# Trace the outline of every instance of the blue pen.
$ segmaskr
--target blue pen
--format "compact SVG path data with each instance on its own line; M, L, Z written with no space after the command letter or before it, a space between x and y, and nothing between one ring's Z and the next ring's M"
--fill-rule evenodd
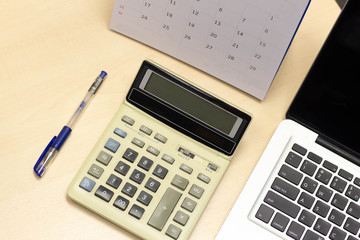
M107 74L105 71L102 71L98 77L97 77L92 85L89 89L86 95L78 108L75 112L70 120L66 126L64 126L58 136L54 136L45 149L39 158L34 167L35 172L38 177L42 177L51 164L65 141L70 134L75 124L80 117L87 104L98 89L105 78Z

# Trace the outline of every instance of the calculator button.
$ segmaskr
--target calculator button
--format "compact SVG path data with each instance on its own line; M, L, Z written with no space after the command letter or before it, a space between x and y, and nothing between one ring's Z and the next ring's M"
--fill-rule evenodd
M114 153L116 152L120 145L121 144L117 141L111 138L109 138L104 147L108 150Z
M217 171L218 167L217 165L210 163L209 162L207 167L214 171Z
M111 174L106 183L110 186L116 189L118 188L122 181L121 179L113 174Z
M182 190L186 190L185 189L187 186L189 182L188 180L176 174L173 179L171 183L173 185L177 187Z
M140 131L148 135L151 135L152 131L151 129L143 125L140 127Z
M184 171L189 174L191 174L193 170L192 168L184 164L181 164L180 169Z
M178 211L175 216L173 220L178 223L182 225L183 226L185 226L189 218L189 215L186 214L181 211Z
M200 187L195 184L193 184L189 191L189 194L199 199L200 199L204 191L204 189Z
M160 183L154 179L150 177L145 185L146 188L154 192L156 192L160 185Z
M166 143L167 142L167 138L164 136L158 133L156 133L154 137L155 139L163 143Z
M126 198L119 196L118 196L115 201L113 205L123 211L126 209L129 204L129 200L126 199Z
M183 208L190 212L194 212L193 211L195 208L197 204L196 202L191 199L186 197L183 202L181 206Z
M137 201L138 201L147 206L148 206L153 197L151 197L153 196L144 191L141 191L137 199Z
M133 185L129 183L126 183L123 188L122 191L125 194L131 197L133 197L135 194L137 190L137 189L138 188Z
M171 188L167 188L166 192L165 192L155 210L150 218L148 222L149 225L155 228L160 231L162 230L165 224L176 205L182 194L176 191Z
M135 122L136 121L131 118L125 115L122 117L122 121L123 121L128 124L132 126Z
M130 168L130 166L125 163L121 161L119 161L119 162L115 168L115 171L119 173L124 176L126 175Z
M92 164L92 165L88 171L88 175L89 174L94 177L98 179L99 179L102 174L104 171L104 169L95 164Z
M160 165L157 165L154 170L153 173L156 176L162 179L164 179L166 175L168 172L168 170Z
M181 232L181 229L177 227L172 224L170 224L166 232L165 233L165 234L174 239L178 239L179 236Z
M145 143L142 141L136 138L133 138L132 143L141 148L144 147Z
M160 152L159 150L151 146L149 146L146 150L150 153L156 156L158 156Z
M130 148L127 148L122 157L127 160L131 162L132 163L133 163L138 155L138 153Z
M140 219L144 213L145 211L144 209L139 206L135 204L134 204L130 210L129 213L130 215L138 219Z
M85 190L89 192L91 192L91 191L93 188L95 184L95 181L92 180L86 177L84 177L79 186Z
M211 179L207 176L201 173L199 173L197 177L198 179L206 183L209 183Z
M96 196L107 202L109 202L111 199L114 193L112 191L101 185L100 185L96 192L95 193Z
M134 170L131 175L130 178L132 180L139 184L141 184L145 177L145 174L135 169Z
M116 128L114 131L115 134L123 138L125 138L127 136L127 132L126 132L123 130L119 128Z
M190 158L194 158L196 156L188 150L180 147L178 150L180 152L184 155L190 157Z
M161 159L171 164L174 164L172 163L176 160L174 158L166 154L163 154L163 155Z
M138 166L147 171L150 169L153 163L153 161L143 156L140 160L138 164Z
M109 154L103 151L101 151L97 157L96 160L101 163L105 165L106 166L107 166L112 158L113 157Z

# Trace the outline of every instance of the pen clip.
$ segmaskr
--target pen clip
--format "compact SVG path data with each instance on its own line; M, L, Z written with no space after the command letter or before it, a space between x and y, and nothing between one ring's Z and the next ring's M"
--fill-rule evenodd
M38 168L44 157L48 151L49 149L55 141L57 137L55 135L46 147L39 158L34 167L34 171L38 177L41 177L44 170L43 167L41 171L40 172Z

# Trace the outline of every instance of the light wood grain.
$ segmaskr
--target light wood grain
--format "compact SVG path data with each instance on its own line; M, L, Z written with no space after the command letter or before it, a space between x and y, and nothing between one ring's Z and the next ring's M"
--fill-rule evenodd
M264 102L262 102L192 67L131 39L109 30L113 1L58 1L54 0L20 1L0 0L0 124L0 235L8 239L30 239L138 239L129 233L74 203L66 197L66 190L72 178L121 103L142 61L148 58L164 66L251 113L253 120L240 145L224 177L192 234L191 239L213 239L217 233L279 122L284 118L286 110L306 74L332 25L340 11L334 0L313 0L284 61ZM50 139L60 131L62 126L66 123L94 79L101 70L107 71L109 75L80 120L55 161L43 179L38 180L32 172L33 166Z

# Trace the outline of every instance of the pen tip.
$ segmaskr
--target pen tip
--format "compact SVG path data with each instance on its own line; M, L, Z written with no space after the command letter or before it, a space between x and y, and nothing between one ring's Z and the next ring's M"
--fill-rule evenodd
M99 76L99 77L104 78L106 77L107 73L108 72L103 71L102 70Z

